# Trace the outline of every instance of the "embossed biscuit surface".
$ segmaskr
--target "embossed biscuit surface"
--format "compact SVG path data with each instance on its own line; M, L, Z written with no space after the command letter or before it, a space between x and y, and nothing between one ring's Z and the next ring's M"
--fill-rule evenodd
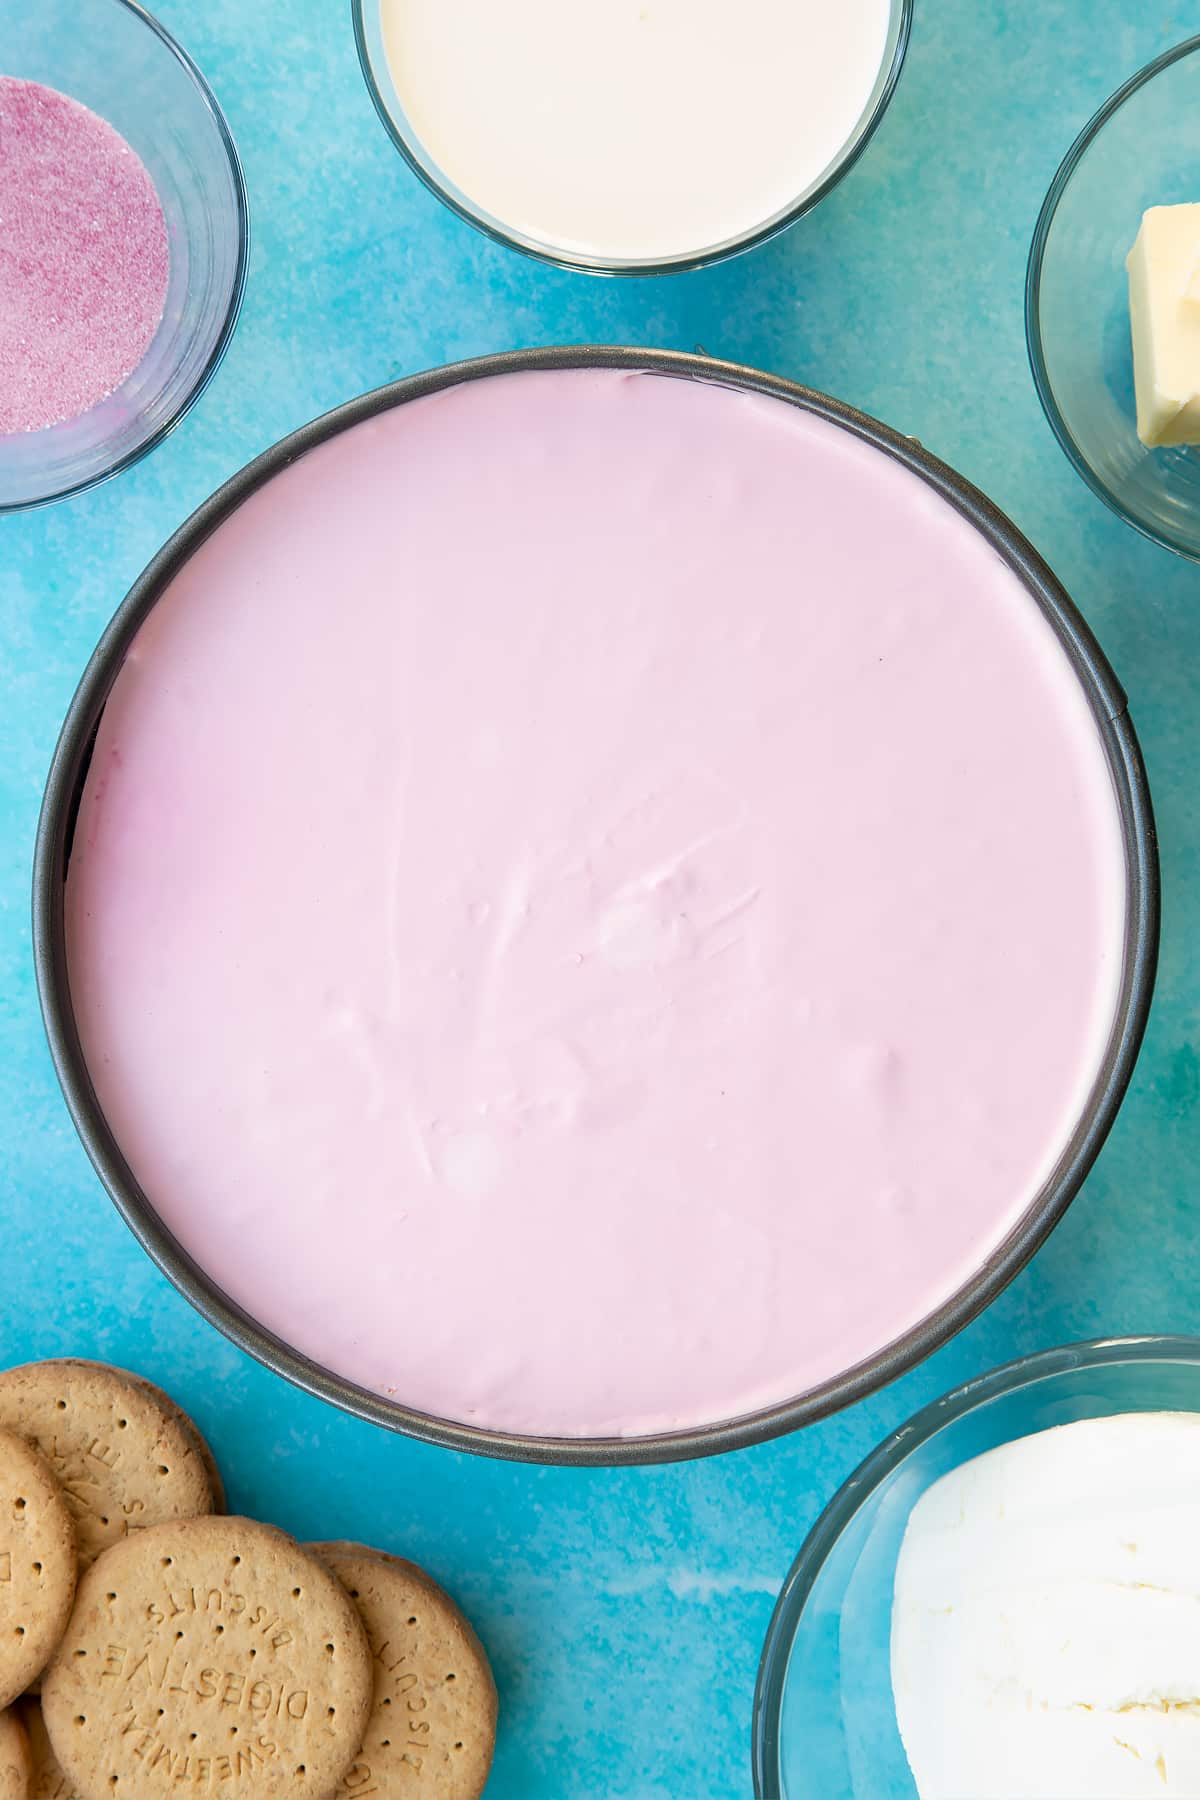
M103 1365L62 1360L32 1364L0 1373L0 1425L30 1439L47 1459L61 1485L77 1529L80 1568L85 1568L101 1551L125 1536L131 1529L211 1512L215 1503L212 1487L200 1453L184 1427L160 1404L151 1388Z
M63 1643L43 1682L42 1710L57 1760L84 1800L134 1800L159 1793L218 1794L238 1800L331 1800L360 1746L371 1709L371 1653L355 1606L333 1576L282 1532L248 1520L213 1516L136 1531L100 1556L83 1578Z
M65 1359L72 1367L102 1369L140 1388L155 1401L162 1412L173 1418L180 1424L203 1463L209 1482L212 1498L210 1510L215 1513L226 1512L226 1498L223 1479L210 1446L188 1413L166 1392L143 1376L116 1366L94 1362L86 1359Z
M337 1790L339 1800L476 1800L486 1784L494 1749L497 1715L496 1689L486 1654L469 1622L445 1592L414 1564L357 1545L339 1543L312 1546L347 1588L362 1614L371 1646L375 1683L371 1717L360 1754Z
M226 1513L227 1501L223 1477L211 1447L189 1414L163 1390L144 1378L134 1376L134 1380L150 1395L157 1400L161 1407L179 1423L200 1458L207 1475L211 1497L211 1512Z
M48 1465L26 1439L0 1429L0 1707L8 1707L42 1671L56 1649L71 1612L76 1583L75 1531L65 1499Z
M64 1774L53 1752L41 1713L40 1702L26 1698L19 1706L19 1714L28 1736L30 1759L28 1800L83 1800L76 1787Z
M0 1800L34 1800L31 1782L31 1764L30 1745L23 1726L16 1712L11 1709L0 1713Z

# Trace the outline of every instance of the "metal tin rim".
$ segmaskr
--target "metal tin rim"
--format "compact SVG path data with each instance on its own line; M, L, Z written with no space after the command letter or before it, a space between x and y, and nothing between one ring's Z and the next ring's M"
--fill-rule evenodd
M521 238L453 192L423 160L397 121L377 82L367 40L363 6L378 5L379 0L350 0L357 53L368 93L388 136L412 171L430 192L461 219L493 240L530 258L557 268L602 276L659 276L709 267L739 255L780 235L818 205L849 173L870 143L891 103L901 76L912 31L915 0L898 0L897 37L873 105L820 184L785 213L735 239L709 250L658 261L629 261L599 257L590 259Z
M842 403L778 377L693 354L588 345L507 352L416 374L344 404L269 448L209 498L173 536L139 577L100 640L71 703L50 768L37 834L33 883L34 958L40 1002L54 1065L75 1126L108 1194L144 1249L200 1314L246 1352L291 1382L358 1417L430 1442L514 1461L608 1466L676 1461L736 1449L780 1436L866 1397L926 1357L982 1311L1023 1268L1073 1200L1109 1132L1132 1075L1150 1008L1157 959L1160 899L1156 836L1144 767L1123 692L1084 620L1032 547L986 497L918 444ZM1011 568L1057 633L1089 701L1106 750L1122 817L1128 881L1125 966L1117 1015L1105 1061L1079 1125L1049 1181L1011 1233L966 1284L931 1316L873 1357L803 1395L743 1417L685 1431L634 1438L564 1439L502 1433L430 1416L347 1382L268 1333L222 1292L163 1225L126 1164L96 1100L78 1038L65 968L64 885L71 834L95 729L129 643L158 597L198 546L254 492L305 452L382 411L458 384L512 372L604 368L705 381L778 399L841 427L912 471L970 522Z
M160 445L176 429L202 395L222 362L238 321L247 282L251 229L248 191L239 152L221 106L201 70L175 37L137 0L115 0L146 25L187 72L210 113L229 164L238 217L238 253L226 313L212 351L190 390L185 394L169 417L144 441L95 474L26 501L5 502L0 496L0 514L30 511L88 492L138 463Z
M806 1606L821 1569L851 1521L894 1470L940 1430L997 1397L1067 1371L1132 1361L1200 1364L1200 1338L1176 1335L1087 1340L1017 1358L969 1380L927 1405L878 1444L839 1489L814 1524L784 1582L769 1625L760 1662L754 1699L752 1756L756 1800L779 1800L779 1731L788 1656Z

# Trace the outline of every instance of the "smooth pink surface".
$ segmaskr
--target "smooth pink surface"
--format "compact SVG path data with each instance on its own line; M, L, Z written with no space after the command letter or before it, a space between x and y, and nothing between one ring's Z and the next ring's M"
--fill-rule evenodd
M519 375L477 383L392 411L308 455L260 492L193 557L138 638L104 716L70 867L67 925L74 1000L98 1093L131 1163L165 1220L226 1290L303 1351L348 1377L440 1415L534 1434L634 1434L713 1421L790 1397L879 1349L948 1296L1008 1231L1065 1145L1115 1013L1125 892L1116 807L1097 732L1049 626L995 554L919 480L838 429L776 402L679 380L605 372Z
M0 434L36 430L79 416L115 390L140 363L163 314L168 278L168 236L158 195L141 160L114 128L81 104L41 84L0 76Z

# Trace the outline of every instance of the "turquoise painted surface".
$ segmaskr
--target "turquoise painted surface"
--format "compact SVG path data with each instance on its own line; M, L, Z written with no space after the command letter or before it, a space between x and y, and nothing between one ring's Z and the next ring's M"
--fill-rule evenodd
M1200 647L1200 573L1126 531L1075 479L1044 425L1025 365L1021 305L1025 252L1044 190L1077 129L1118 82L1165 46L1200 28L1200 8L1155 0L920 0L911 58L895 105L863 162L816 214L756 254L710 272L645 284L604 283L546 270L486 242L441 209L397 159L367 102L342 0L162 1L160 12L200 61L226 108L245 159L255 224L251 279L241 326L219 377L180 431L139 469L77 502L0 523L0 1191L3 1208L0 1359L77 1352L135 1364L193 1408L227 1469L233 1502L304 1535L361 1536L416 1556L463 1598L496 1659L504 1713L492 1800L725 1800L747 1793L750 1708L758 1654L774 1596L807 1528L836 1486L880 1436L928 1398L985 1367L1052 1342L1099 1333L1200 1329L1192 1192L1200 1082L1197 1040L1200 745L1193 704ZM391 1439L289 1391L206 1328L149 1265L110 1210L71 1131L44 1049L30 967L29 866L41 786L61 717L99 631L148 557L211 489L279 435L352 394L439 361L524 344L588 339L705 349L821 386L919 437L991 493L1046 554L1095 627L1130 692L1154 784L1163 842L1166 934L1158 1003L1132 1097L1086 1192L1037 1262L988 1315L921 1370L861 1407L795 1439L721 1461L661 1471L576 1474L485 1464Z

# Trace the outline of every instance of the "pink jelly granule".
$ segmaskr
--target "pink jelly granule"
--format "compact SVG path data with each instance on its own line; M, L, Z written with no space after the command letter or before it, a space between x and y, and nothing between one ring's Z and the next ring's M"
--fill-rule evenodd
M141 361L164 313L169 265L167 230L159 197L143 162L114 128L83 105L40 83L0 76L0 434L36 430L80 416L119 387Z

